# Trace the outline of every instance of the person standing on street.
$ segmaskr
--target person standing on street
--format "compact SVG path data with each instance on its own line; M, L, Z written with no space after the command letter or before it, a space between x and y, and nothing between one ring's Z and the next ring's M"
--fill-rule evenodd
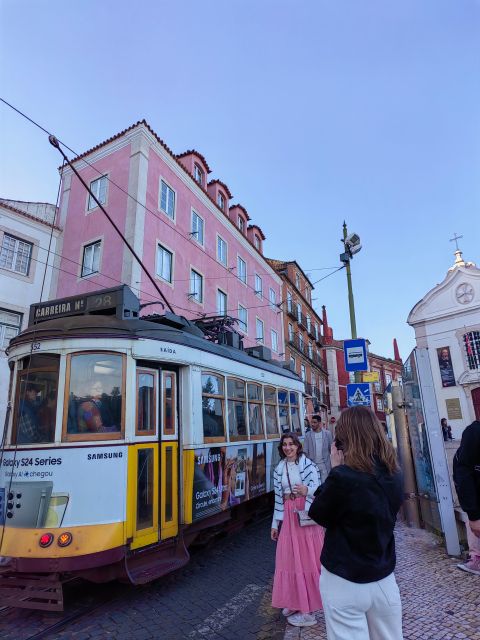
M323 544L324 534L323 529L313 523L309 526L300 526L297 511L308 509L313 499L314 492L319 487L318 472L314 464L302 452L302 445L296 433L286 433L281 436L279 447L280 461L274 471L274 484L275 504L271 532L271 539L278 542L276 552L275 571L272 595L272 607L281 608L290 625L301 627L316 625L316 617L311 613L322 608L318 583L320 572L320 556Z
M454 456L453 465L453 476L456 489L461 508L466 512L469 521L466 527L470 558L467 562L456 565L463 570L480 576L480 421L476 420L463 430L460 446Z
M403 485L394 450L375 414L368 407L356 406L343 411L336 426L336 438L332 448L332 469L324 485L319 487L308 515L326 529L325 540L321 556L320 590L324 609L328 640L402 640L402 610L399 589L393 572L396 564L394 529L397 514L403 499Z
M311 431L306 433L303 448L306 456L315 462L319 470L321 478L321 482L324 483L330 471L331 467L330 455L332 442L332 436L330 432L322 426L321 416L317 414L312 416L311 421Z
M452 430L450 425L448 425L447 420L446 418L442 418L441 421L441 426L443 438L445 442L453 440L452 434Z

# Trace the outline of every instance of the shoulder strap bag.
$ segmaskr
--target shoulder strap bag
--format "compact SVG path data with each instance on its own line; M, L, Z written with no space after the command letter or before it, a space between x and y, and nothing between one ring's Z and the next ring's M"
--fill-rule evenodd
M299 527L315 526L319 526L315 521L310 518L306 510L301 510L295 509L294 511L297 516ZM287 475L287 479L292 499L294 499L293 489L291 483L289 475L288 466L288 462L285 462L286 473Z

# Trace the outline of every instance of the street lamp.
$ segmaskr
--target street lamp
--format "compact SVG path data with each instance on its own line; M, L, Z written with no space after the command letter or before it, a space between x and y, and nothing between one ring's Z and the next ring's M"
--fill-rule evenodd
M340 261L345 265L347 277L348 294L351 332L352 339L356 339L357 335L354 303L351 273L350 262L354 255L360 251L362 247L359 234L354 233L348 234L346 222L344 220L343 227L343 237L342 241L344 245L344 252L340 256Z

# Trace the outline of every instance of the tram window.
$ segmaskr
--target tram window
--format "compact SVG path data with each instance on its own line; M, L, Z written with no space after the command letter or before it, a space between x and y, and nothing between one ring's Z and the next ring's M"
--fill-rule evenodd
M24 358L17 366L17 380L12 442L18 444L52 443L55 438L55 430L57 403L58 380L60 359L60 355L42 354Z
M280 428L282 433L290 431L290 418L289 414L288 391L279 388L278 392L279 414L280 424Z
M137 371L137 412L136 435L155 435L156 396L155 373L144 371Z
M174 373L163 373L163 435L174 435L176 430L176 398L175 375Z
M202 403L203 425L204 439L225 440L224 402L224 381L222 377L209 373L204 372L202 375Z
M148 528L153 527L153 505L154 493L153 489L154 473L153 461L154 459L154 451L150 448L142 448L137 450L137 508L136 527L137 531Z
M277 399L276 390L274 387L266 386L264 388L265 414L267 435L269 437L274 437L279 435L277 408Z
M68 381L66 388L68 403L66 410L66 439L82 440L89 439L110 439L119 437L122 430L124 383L124 363L122 355L109 353L83 353L69 356L67 371Z
M246 405L245 382L234 378L227 378L228 414L229 435L231 441L238 440L243 440L248 439L246 419Z
M292 431L297 433L301 433L302 431L301 427L300 412L299 397L298 393L290 392L290 415L291 419Z
M165 448L165 471L166 475L165 492L165 522L171 522L173 518L173 448L170 446Z
M262 438L264 434L262 404L262 389L261 385L249 383L247 385L248 406L249 422L249 430L251 438Z

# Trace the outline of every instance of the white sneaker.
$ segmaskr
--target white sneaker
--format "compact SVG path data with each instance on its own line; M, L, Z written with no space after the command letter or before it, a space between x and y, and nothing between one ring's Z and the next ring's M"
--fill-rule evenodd
M282 611L282 615L286 617L288 617L296 613L297 613L298 610L291 609L287 608L283 608Z
M305 627L312 626L316 624L316 617L310 614L304 614L299 612L292 615L287 618L288 623L294 626L301 627Z

